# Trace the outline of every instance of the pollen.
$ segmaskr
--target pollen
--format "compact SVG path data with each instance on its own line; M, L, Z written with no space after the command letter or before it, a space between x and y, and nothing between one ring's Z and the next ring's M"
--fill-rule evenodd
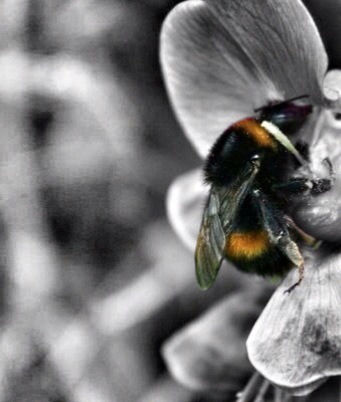
M271 134L263 127L260 124L256 119L252 118L248 118L242 120L238 122L233 125L234 128L238 128L242 130L257 143L258 146L269 148L276 148L276 142Z
M266 252L270 246L269 239L267 234L263 229L258 231L242 232L235 232L231 233L226 242L225 251L227 256L233 259L251 259L260 256Z

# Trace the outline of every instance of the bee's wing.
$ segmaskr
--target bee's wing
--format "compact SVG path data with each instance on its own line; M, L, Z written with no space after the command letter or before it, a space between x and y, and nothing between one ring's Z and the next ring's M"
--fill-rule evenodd
M282 216L270 202L263 193L259 192L257 193L253 193L253 197L256 201L258 203L263 220L265 228L269 236L270 240L295 266L300 267L303 263L303 258L297 245L291 238L288 229L288 224Z
M203 217L196 245L195 256L196 274L199 285L202 289L207 289L212 285L216 277L223 259L223 253L225 242L225 235L219 214L220 206L220 202L218 194L213 190L211 190L207 203L204 210Z
M230 232L240 205L249 191L259 167L259 163L250 163L235 181L227 187L219 188L212 186L207 203L205 207L196 247L195 256L196 274L199 285L202 289L206 289L210 287L215 280L224 257L224 251L226 238Z

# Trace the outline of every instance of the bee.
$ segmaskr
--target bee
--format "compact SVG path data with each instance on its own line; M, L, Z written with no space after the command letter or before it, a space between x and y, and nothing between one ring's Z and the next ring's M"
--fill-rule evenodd
M233 263L236 268L247 273L254 273L264 276L281 276L294 267L298 267L299 279L286 291L291 292L304 278L304 260L295 238L300 237L311 246L318 246L318 241L301 230L286 213L288 195L308 192L313 195L328 191L333 184L331 163L328 159L330 178L291 177L295 162L308 167L308 162L294 145L287 135L295 134L306 121L313 109L311 104L296 103L299 99L308 98L304 95L264 106L255 110L256 115L239 121L227 128L213 146L207 158L204 170L205 181L211 187L204 210L195 251L195 261L197 281L202 289L207 289L213 284L224 259Z

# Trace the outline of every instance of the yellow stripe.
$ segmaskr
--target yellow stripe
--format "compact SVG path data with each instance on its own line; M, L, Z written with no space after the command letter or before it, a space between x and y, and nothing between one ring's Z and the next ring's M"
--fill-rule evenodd
M237 259L240 258L252 259L253 258L262 255L265 251L269 249L270 244L269 239L267 234L263 229L258 231L246 232L233 232L228 238L226 242L225 248L225 252L228 257Z
M276 148L276 142L272 135L263 127L259 123L256 119L252 118L248 118L240 121L236 123L231 127L238 128L242 130L257 143L260 147L265 147Z

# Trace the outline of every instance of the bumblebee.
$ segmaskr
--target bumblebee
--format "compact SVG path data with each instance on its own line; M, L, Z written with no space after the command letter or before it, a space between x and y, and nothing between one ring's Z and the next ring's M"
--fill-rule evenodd
M305 177L291 177L296 163L308 166L308 162L293 144L287 135L295 134L305 122L312 111L312 105L296 102L308 96L305 95L262 107L255 110L256 115L237 122L226 129L213 146L208 156L204 169L205 182L210 186L208 198L203 212L203 216L195 251L196 276L200 287L205 290L213 284L224 259L233 263L239 270L264 276L276 276L284 274L293 267L298 267L299 280L289 288L288 293L302 281L304 274L304 261L296 240L299 236L312 247L319 243L313 238L299 229L286 213L288 196L305 192L317 194L330 190L332 183L332 167L328 159L330 177L321 179Z

